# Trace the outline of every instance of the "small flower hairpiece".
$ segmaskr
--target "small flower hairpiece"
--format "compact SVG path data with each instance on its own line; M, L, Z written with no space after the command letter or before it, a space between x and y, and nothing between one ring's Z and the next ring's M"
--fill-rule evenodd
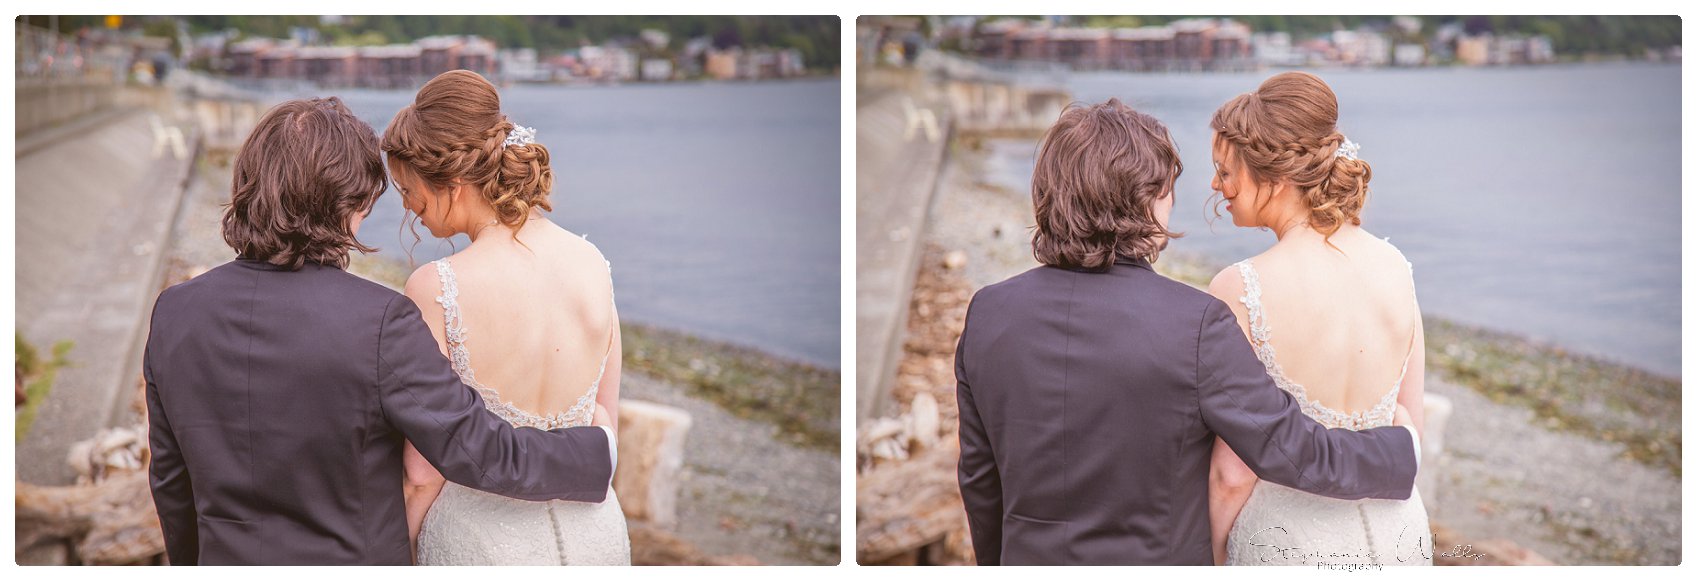
M523 145L534 144L536 131L534 128L515 125L510 131L504 142L504 147L508 147L516 145Z
M1335 157L1341 157L1353 160L1357 160L1359 151L1361 146L1357 143L1345 138L1343 142L1337 149L1334 154Z

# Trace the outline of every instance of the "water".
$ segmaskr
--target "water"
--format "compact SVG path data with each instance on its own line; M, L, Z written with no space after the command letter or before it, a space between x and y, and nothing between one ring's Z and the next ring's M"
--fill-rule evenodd
M1426 313L1521 334L1671 376L1680 375L1681 144L1680 67L1676 64L1604 64L1503 69L1439 69L1318 72L1339 96L1341 131L1363 146L1359 155L1373 166L1371 193L1362 226L1397 245L1413 263L1421 302ZM1075 74L1064 81L1076 100L1095 103L1113 96L1168 123L1187 169L1178 184L1172 227L1189 234L1172 246L1229 263L1258 253L1274 242L1271 232L1235 228L1228 214L1210 223L1210 120L1215 109L1235 95L1253 90L1274 71L1236 74ZM1029 183L1033 145L1003 144L997 154L1021 161L1006 179L1022 186Z
M840 366L840 82L833 79L765 83L644 85L611 87L518 86L501 89L503 111L516 123L536 128L538 141L549 147L556 180L551 218L568 230L587 235L611 261L621 317L720 339L832 368ZM402 226L403 208L394 189L383 196L361 229L361 241L380 247L384 255L406 259L409 246L417 265L451 254L454 249L417 226L424 241L413 247L413 234ZM334 92L380 133L396 111L410 103L415 91L342 90ZM462 235L453 241L462 249L468 242Z

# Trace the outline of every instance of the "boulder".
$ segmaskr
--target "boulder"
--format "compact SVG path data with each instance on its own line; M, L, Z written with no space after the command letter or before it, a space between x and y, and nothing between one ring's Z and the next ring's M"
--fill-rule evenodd
M618 461L612 485L628 520L649 522L662 528L676 524L676 507L683 463L685 438L691 423L690 415L681 409L648 402L627 399L619 402Z

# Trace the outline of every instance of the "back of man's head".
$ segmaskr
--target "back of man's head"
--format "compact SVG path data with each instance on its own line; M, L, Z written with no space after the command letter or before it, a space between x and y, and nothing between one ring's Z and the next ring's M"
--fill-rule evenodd
M225 240L242 257L299 270L307 261L345 269L349 250L376 251L358 242L350 219L368 212L388 185L374 130L348 110L338 98L327 98L285 101L266 112L243 144L235 160L231 196L221 224Z
M1153 117L1134 110L1113 98L1103 104L1069 106L1045 135L1040 146L1031 184L1036 221L1032 247L1037 261L1054 266L1095 271L1106 270L1118 257L1154 259L1166 239L1180 236L1167 230L1154 205L1166 197L1183 168L1166 126Z

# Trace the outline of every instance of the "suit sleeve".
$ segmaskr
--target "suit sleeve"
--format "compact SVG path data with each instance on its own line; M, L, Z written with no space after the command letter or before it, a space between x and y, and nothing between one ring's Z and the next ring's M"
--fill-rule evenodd
M165 542L167 556L171 565L194 565L198 563L198 520L191 480L176 438L165 412L145 354L143 367L150 451L149 482Z
M960 459L958 466L958 475L962 498L967 512L970 532L978 565L999 565L1002 542L1003 499L1001 480L986 430L975 403L965 370L964 355L966 333L963 331L955 356L957 387L956 393L959 412Z
M606 499L612 474L611 442L608 432L599 427L578 427L547 431L528 428L515 428L486 409L477 393L459 380L411 300L398 296L388 305L379 341L378 397L388 419L447 480L476 489L517 499L537 501L555 499L599 503Z
M1197 370L1201 413L1208 428L1223 438L1235 453L1262 479L1323 496L1344 499L1375 498L1401 500L1411 496L1417 464L1411 431L1393 426L1364 430L1328 429L1304 415L1294 397L1276 386L1251 348L1228 307L1214 299L1205 310L1199 338Z

